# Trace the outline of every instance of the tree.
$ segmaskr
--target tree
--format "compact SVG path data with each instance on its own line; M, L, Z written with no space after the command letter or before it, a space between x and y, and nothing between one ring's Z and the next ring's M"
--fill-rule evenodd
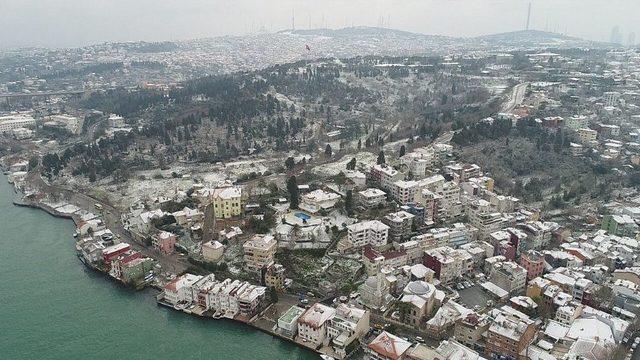
M378 155L377 162L378 165L385 164L386 162L384 152L385 151L381 150L380 151Z
M356 158L352 158L346 165L346 169L349 170L355 170L356 166Z
M362 146L362 140L360 139L358 140L357 149L360 150L361 150Z
M345 200L344 204L347 215L351 216L353 213L353 195L352 190L348 190L346 193Z
M400 321L402 322L406 322L411 312L411 305L408 303L404 302L400 302L397 304L397 308L399 313Z
M400 148L399 153L399 157L403 157L406 153L406 149L405 145L402 145Z
M289 194L290 208L293 209L297 209L299 205L299 191L296 178L295 176L291 176L287 181L287 189Z
M28 171L31 171L37 168L39 164L39 160L38 156L32 156L29 160L28 167Z
M325 155L328 159L329 158L332 156L332 149L330 144L327 144L325 148Z
M286 169L287 168L290 172L295 166L295 161L293 157L288 157L285 162Z
M58 155L59 154L51 153L45 155L42 160L43 172L46 177L50 180L53 176L57 176L62 168L61 160Z

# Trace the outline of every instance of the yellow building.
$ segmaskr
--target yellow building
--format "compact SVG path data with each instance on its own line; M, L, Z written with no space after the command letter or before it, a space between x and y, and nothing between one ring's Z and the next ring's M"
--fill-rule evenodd
M232 186L215 189L212 197L213 199L212 203L215 217L225 219L242 215L244 204L242 190L240 187Z
M526 296L533 298L537 298L541 297L544 290L552 283L548 280L540 277L538 277L529 281L526 291Z

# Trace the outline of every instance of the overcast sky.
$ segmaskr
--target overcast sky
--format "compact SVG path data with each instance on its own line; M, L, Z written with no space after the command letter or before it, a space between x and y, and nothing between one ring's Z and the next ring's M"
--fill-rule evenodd
M609 40L613 26L618 25L625 40L630 32L636 32L640 40L640 0L0 0L0 48L32 46L57 47L69 47L109 41L145 40L149 41L170 40L244 34L262 29L273 31L291 28L292 12L295 8L296 28L323 27L335 28L354 25L379 26L381 17L387 27L429 34L471 36L524 29L528 3L532 3L531 28L559 32L594 40Z

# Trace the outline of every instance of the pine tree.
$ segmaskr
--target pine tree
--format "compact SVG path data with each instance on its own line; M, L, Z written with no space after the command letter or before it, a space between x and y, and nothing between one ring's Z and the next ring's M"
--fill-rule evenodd
M291 176L287 181L287 190L289 194L290 208L293 209L297 209L299 205L299 191L296 178L295 176Z
M346 193L345 200L345 210L347 214L347 215L351 216L353 213L353 197L352 190L348 190Z
M399 157L403 157L406 153L406 149L405 145L402 145L400 148L399 153Z
M347 164L346 169L349 170L355 170L356 164L356 158L352 158Z
M332 156L332 149L330 144L327 144L325 150L325 155L328 159L329 158Z
M378 165L384 164L386 163L385 158L384 151L382 150L381 149L378 155L377 162Z
M288 157L285 162L285 166L290 172L295 166L295 161L293 157Z

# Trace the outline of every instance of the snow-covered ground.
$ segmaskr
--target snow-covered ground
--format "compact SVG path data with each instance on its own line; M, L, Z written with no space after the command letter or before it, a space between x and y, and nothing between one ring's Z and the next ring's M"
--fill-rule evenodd
M362 169L367 169L374 165L377 159L377 155L367 152L362 151L354 155L347 155L343 157L338 161L317 166L312 169L312 172L317 175L326 177L338 175L341 171L346 170L346 165L352 158L356 158L357 169L364 168Z

